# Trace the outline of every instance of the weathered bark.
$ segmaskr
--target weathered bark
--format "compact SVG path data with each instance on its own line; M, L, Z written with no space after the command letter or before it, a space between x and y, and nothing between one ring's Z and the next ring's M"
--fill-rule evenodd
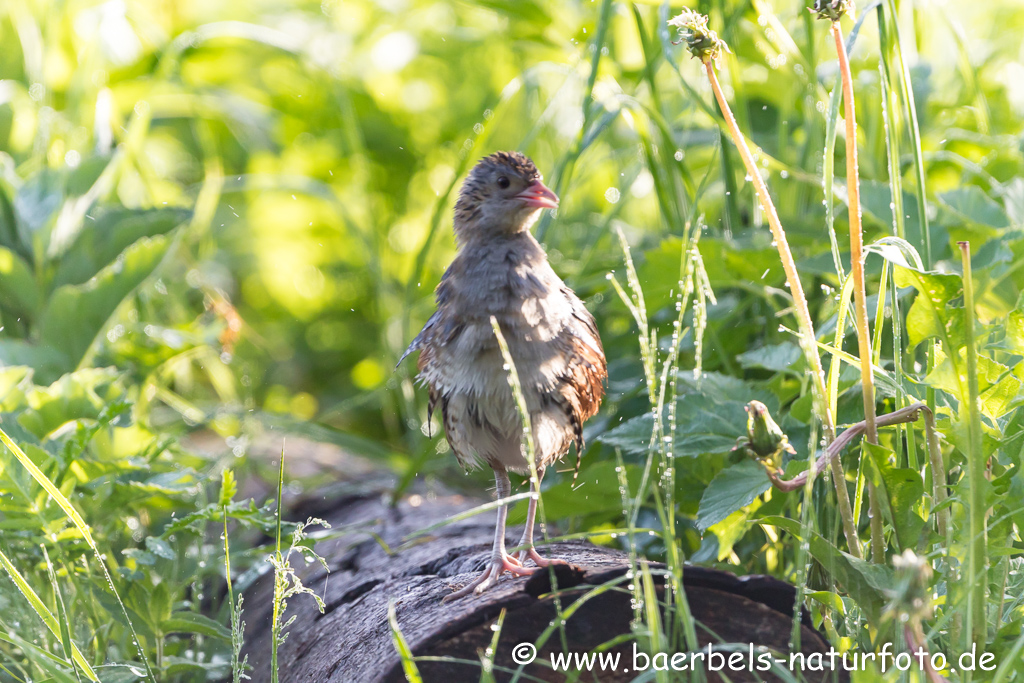
M488 592L442 604L441 599L456 586L465 584L486 566L493 533L493 512L449 525L400 547L410 534L480 503L454 494L427 500L415 495L394 509L385 505L379 495L343 499L325 518L347 532L340 538L317 545L332 569L329 577L317 563L300 570L305 584L325 597L326 611L322 616L311 599L301 596L293 600L288 613L297 615L279 655L280 681L381 683L405 680L387 619L389 602L394 602L399 627L416 655L448 657L466 662L418 662L424 681L451 683L480 680L480 653L489 647L495 632L492 628L503 609L507 611L494 657L496 681L509 681L516 667L511 652L516 643L533 643L557 616L551 573L545 571L526 578L505 578ZM774 578L761 576L739 578L722 571L688 566L683 577L690 609L699 623L698 636L705 651L713 632L721 643L750 643L787 654L796 589ZM585 653L629 631L634 614L627 585L628 559L622 552L582 542L563 542L540 548L542 554L571 562L554 570L562 611L586 594L589 587L614 581L618 589L605 591L582 604L563 626L569 652ZM271 576L264 576L246 595L247 649L254 683L270 681ZM564 681L566 675L551 670L549 654L562 651L563 638L557 628L519 680ZM613 683L633 680L632 641L614 648L623 653L619 671L585 674L581 679ZM803 653L826 652L829 644L810 625L805 613L800 631ZM770 674L726 671L730 681L780 681ZM804 673L808 681L833 679L818 673ZM517 539L516 530L509 531L510 544ZM388 549L371 535L377 533ZM723 680L711 673L707 680Z

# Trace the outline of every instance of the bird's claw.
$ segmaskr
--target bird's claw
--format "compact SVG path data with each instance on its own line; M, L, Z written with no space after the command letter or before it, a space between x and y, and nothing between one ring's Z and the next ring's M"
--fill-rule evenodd
M527 559L533 560L537 568L546 568L553 565L568 565L566 561L552 558L552 559L545 558L539 554L533 546L519 552L517 560L524 566Z
M523 576L532 574L539 570L539 567L529 568L523 567L520 560L506 554L502 557L493 559L485 571L468 585L444 597L441 602L446 603L473 593L479 595L495 584L503 573L507 571L516 576Z

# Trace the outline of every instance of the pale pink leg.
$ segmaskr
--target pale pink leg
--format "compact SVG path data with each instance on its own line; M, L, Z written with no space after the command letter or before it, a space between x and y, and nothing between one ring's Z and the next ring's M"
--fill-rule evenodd
M443 598L442 602L447 602L473 593L480 594L495 584L506 570L514 575L529 575L539 570L535 568L526 568L522 566L521 561L507 554L505 547L505 526L507 515L507 505L499 506L491 561L487 569L471 583L459 590ZM511 492L511 484L506 470L496 470L495 475L497 496L499 500L507 497Z
M539 491L539 486L544 474L544 469L538 469L538 480L535 486L531 484L531 492L536 494L530 498L527 515L526 523L523 536L519 544L523 549L518 552L518 560L522 565L529 559L533 560L538 568L544 568L551 565L568 564L562 560L544 558L538 554L533 545L533 535Z

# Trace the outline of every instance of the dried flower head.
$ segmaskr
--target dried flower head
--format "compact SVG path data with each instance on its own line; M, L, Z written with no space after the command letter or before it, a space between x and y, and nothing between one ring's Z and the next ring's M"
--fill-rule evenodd
M717 32L708 27L708 17L686 7L680 14L668 21L669 26L676 27L682 40L693 55L702 61L717 59L722 51L729 52L728 45L718 37Z
M813 5L808 11L817 14L819 19L823 19L835 22L848 12L852 12L853 8L853 4L852 0L815 0Z

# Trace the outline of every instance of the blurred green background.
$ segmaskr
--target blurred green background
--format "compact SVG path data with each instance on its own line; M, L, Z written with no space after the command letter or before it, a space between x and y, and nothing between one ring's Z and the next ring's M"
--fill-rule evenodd
M530 154L562 202L536 226L555 269L595 313L611 366L607 403L587 427L588 449L582 476L590 488L573 497L565 474L549 476L548 514L569 531L617 524L623 510L612 471L616 441L595 438L649 409L634 323L606 277L624 266L615 228L632 244L652 324L667 347L675 317L683 236L702 219L699 247L707 273L697 317L708 325L698 349L687 312L680 367L720 374L715 390L740 406L755 385L802 450L810 433L806 376L790 328L789 295L771 238L731 141L723 137L701 67L676 47L664 21L683 4L537 0L325 0L3 1L0 17L0 403L18 437L39 442L48 471L88 491L82 504L103 510L99 492L143 451L161 481L121 499L136 526L109 529L115 547L161 533L170 514L206 502L202 478L240 460L257 435L273 428L328 440L393 471L401 489L418 475L482 493L486 472L466 484L436 425L427 430L425 394L413 384L413 362L394 370L396 360L433 310L433 289L454 252L450 215L460 181L477 158L505 148ZM926 168L933 265L951 272L954 241L972 239L980 273L978 303L983 320L1002 318L1014 308L1022 285L1016 271L1024 211L1024 9L1019 0L920 2L893 2L916 104ZM834 334L837 277L821 198L826 114L838 71L827 31L798 0L693 0L733 49L719 64L727 95L768 179L823 337ZM907 113L892 94L877 25L879 3L861 2L866 12L853 52L867 244L895 232L923 251ZM703 542L691 519L726 450L678 460L683 550L769 572L779 568L759 532L734 554ZM82 417L116 427L107 441L90 446L94 469L80 473L60 451ZM197 456L175 438L210 430L227 440L227 460ZM839 422L862 419L857 373L843 371ZM889 154L893 140L906 220L892 221ZM123 426L105 405L130 404L134 427ZM835 220L845 264L845 206L837 200ZM870 259L869 292L876 290L882 260ZM740 422L715 433L725 443L743 431ZM881 358L898 356L886 331ZM923 375L920 352L904 368ZM116 367L60 380L68 371ZM841 131L835 168L844 169ZM630 468L643 458L626 448Z
M147 378L181 345L195 344L200 314L222 319L230 306L241 319L240 340L221 361L238 385L195 386L182 362L162 371L181 376L157 392L179 412L226 413L236 404L323 422L412 455L423 406L408 380L409 368L392 371L397 356L431 311L433 287L453 253L449 211L466 164L496 149L520 149L531 155L563 196L558 216L539 227L557 271L586 298L597 316L614 366L636 364L623 307L611 298L603 275L621 261L608 225L620 222L632 242L648 248L669 245L696 212L705 214L709 271L722 303L714 310L705 368L729 368L736 351L775 339L771 295L748 301L754 312L737 315L737 279L779 286L779 268L759 278L772 259L766 231L747 229L761 220L732 158L730 175L714 170L697 209L678 199L672 215L659 210L656 192L680 183L692 194L710 165L719 166L720 132L660 55L668 38L655 5L611 3L608 35L595 36L601 3L518 0L477 2L56 2L9 0L0 18L0 157L8 195L7 222L39 173L72 196L83 194L103 169L106 182L84 201L86 213L110 204L136 209L181 208L188 236L177 235L175 251L136 292L134 305L104 331L91 353ZM913 39L911 61L933 193L955 187L982 169L1002 181L1019 172L1024 73L1019 37L1024 19L1017 1L902 5L903 28ZM826 39L799 2L703 1L697 7L724 21L723 36L736 50L723 65L742 125L770 161L774 191L799 255L826 267L820 185L823 109L836 72ZM861 167L866 179L886 180L874 29L862 36L853 57L866 138ZM672 268L651 275L652 311L669 303ZM707 102L711 98L696 66L674 51L685 80ZM19 309L3 308L4 336L31 336ZM730 262L733 240L758 246L766 266L744 258ZM55 207L42 207L38 223L54 220Z

